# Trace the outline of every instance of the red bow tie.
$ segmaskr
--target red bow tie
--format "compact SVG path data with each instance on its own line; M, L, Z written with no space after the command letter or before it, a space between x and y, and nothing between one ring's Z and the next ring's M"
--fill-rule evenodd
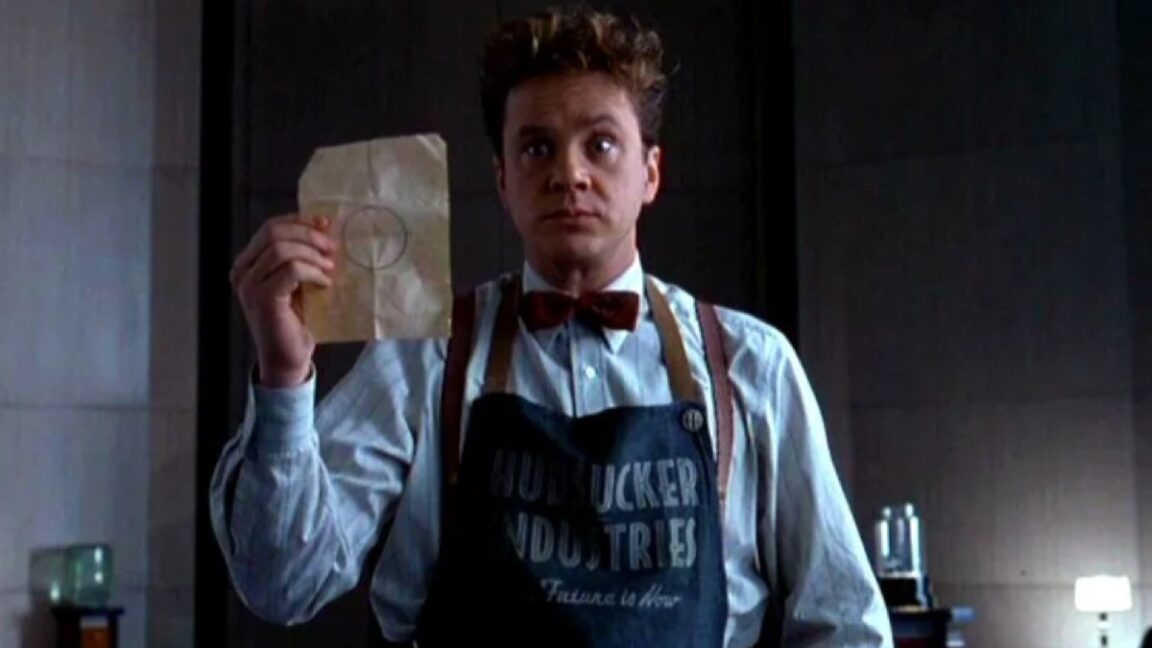
M640 302L638 293L624 291L612 291L588 293L577 298L558 292L533 291L523 295L521 303L521 317L530 331L555 327L564 323L574 315L590 325L613 329L634 330L638 319Z

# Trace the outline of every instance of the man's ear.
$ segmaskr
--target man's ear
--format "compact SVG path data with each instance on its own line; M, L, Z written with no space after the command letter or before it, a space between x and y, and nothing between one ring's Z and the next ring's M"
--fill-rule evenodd
M659 146L653 145L647 149L646 154L645 165L647 174L646 179L644 204L647 205L652 203L655 199L659 189L661 177L661 168L662 152Z
M506 196L506 180L503 165L502 155L494 154L492 158L493 171L497 187L498 195L501 203L506 210L508 206Z

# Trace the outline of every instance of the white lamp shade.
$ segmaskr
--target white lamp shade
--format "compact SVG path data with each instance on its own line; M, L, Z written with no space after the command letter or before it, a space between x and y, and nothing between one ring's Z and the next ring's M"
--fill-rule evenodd
M1126 612L1132 608L1131 582L1127 576L1112 576L1100 575L1096 576L1078 578L1075 583L1075 605L1078 610L1083 612L1104 613Z

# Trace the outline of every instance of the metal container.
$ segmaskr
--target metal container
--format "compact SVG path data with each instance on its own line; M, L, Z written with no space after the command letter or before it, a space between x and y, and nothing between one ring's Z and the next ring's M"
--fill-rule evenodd
M877 576L915 576L924 574L924 552L921 522L913 504L905 503L900 505L883 507L874 524L874 546L873 565Z
M905 503L897 505L883 507L873 526L873 566L886 602L890 608L931 608L934 604L929 578L926 572L922 524L913 504Z

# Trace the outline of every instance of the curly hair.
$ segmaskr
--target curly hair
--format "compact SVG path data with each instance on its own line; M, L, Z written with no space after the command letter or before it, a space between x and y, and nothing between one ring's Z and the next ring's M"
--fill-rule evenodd
M488 38L482 57L481 98L486 131L496 154L502 157L502 136L507 95L520 83L539 76L580 72L598 72L608 74L629 93L639 121L642 140L647 147L656 143L661 122L667 76L663 70L663 46L657 32L641 26L635 18L626 20L614 14L595 11L583 4L569 7L553 8L499 25Z

